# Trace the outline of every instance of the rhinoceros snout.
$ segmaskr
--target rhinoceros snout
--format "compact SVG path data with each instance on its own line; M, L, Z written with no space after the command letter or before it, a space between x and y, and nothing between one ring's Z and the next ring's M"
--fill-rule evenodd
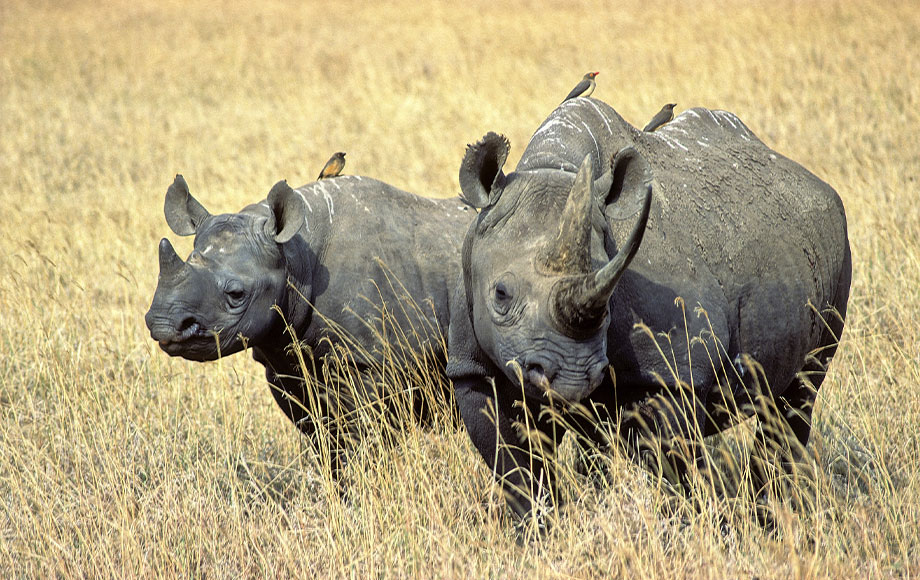
M584 368L574 369L551 370L547 373L547 368L536 365L532 367L525 367L525 380L544 393L553 393L572 403L579 402L597 389L603 381L609 366L608 362L604 360Z
M606 358L581 368L563 368L548 357L533 355L525 359L521 369L524 381L540 393L555 393L572 402L577 402L592 393L604 380L609 364Z
M177 325L174 320L157 315L151 310L146 314L145 319L146 324L150 332L152 339L163 345L182 342L202 333L202 327L200 322L195 318L191 316L187 316L181 319Z

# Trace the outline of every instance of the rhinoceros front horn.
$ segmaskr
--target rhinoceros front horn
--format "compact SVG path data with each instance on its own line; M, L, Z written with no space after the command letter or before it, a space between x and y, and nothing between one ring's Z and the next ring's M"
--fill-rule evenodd
M545 248L538 261L548 272L560 274L583 274L591 272L591 257L590 253L592 188L593 183L592 158L590 153L584 160L579 169L562 214L558 231L555 237Z
M610 261L599 270L587 274L565 277L558 282L554 295L553 314L555 319L573 336L594 331L601 323L605 314L610 297L620 277L630 264L641 243L647 225L651 203L651 186L648 186L642 209L638 219L624 245Z
M159 244L159 256L160 278L168 278L177 275L184 263L174 249L168 239L162 238Z

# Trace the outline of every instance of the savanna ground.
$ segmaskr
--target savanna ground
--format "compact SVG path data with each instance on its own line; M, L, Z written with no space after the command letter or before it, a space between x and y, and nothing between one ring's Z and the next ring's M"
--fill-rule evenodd
M647 2L619 7L607 2L396 2L371 8L360 2L117 2L4 0L0 6L0 436L0 577L60 576L355 577L873 577L920 576L920 83L920 7L914 2ZM847 328L817 403L811 450L817 470L815 507L797 515L777 506L778 531L768 535L729 500L701 493L702 511L661 509L669 500L649 476L621 457L612 457L607 480L597 485L572 477L568 503L543 540L519 542L485 467L460 429L407 430L395 450L368 444L352 463L350 501L342 503L330 490L319 463L272 401L261 368L243 353L209 365L170 359L150 340L142 320L157 281L156 241L169 233L162 215L164 193L177 172L212 212L234 211L263 197L279 178L296 185L312 180L332 151L348 151L347 173L370 175L425 196L454 196L463 147L491 129L505 133L513 143L511 166L538 125L586 70L601 70L596 95L640 127L666 102L733 110L769 145L804 165L838 189L848 214L855 269ZM192 242L170 235L183 256Z

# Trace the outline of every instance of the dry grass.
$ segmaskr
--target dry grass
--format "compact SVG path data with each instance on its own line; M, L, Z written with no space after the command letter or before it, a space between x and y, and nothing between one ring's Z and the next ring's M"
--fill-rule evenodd
M0 449L0 576L410 577L875 577L920 575L920 132L920 9L912 1L642 3L641 8L598 2L399 2L375 8L339 1L335 10L298 2L163 2L150 9L130 3L4 1L0 6ZM510 136L515 161L535 128L586 70L602 70L596 94L640 127L664 102L731 109L771 146L802 163L838 189L848 210L855 267L848 328L815 412L818 509L801 516L781 512L780 533L770 538L742 516L723 534L714 514L732 514L732 505L703 493L701 514L661 510L665 497L643 471L615 456L608 481L596 487L573 476L569 503L544 541L518 544L484 466L460 430L406 430L395 450L368 444L353 462L351 499L345 505L329 493L317 461L275 406L258 366L242 354L208 365L168 359L148 337L142 320L156 283L156 241L168 232L162 216L163 195L178 171L211 211L233 211L264 196L278 178L298 184L312 179L333 150L348 151L347 172L371 175L420 194L453 195L463 146L493 129ZM183 255L191 241L175 242Z

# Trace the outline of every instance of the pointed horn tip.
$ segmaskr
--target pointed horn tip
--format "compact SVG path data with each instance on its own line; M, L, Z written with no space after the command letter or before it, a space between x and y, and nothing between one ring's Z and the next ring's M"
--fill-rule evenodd
M594 274L593 287L608 292L612 292L613 288L623 272L627 269L638 250L644 237L650 215L650 209L652 198L652 185L648 184L646 190L645 198L639 213L638 219L629 237L614 257L604 266Z
M164 238L160 241L158 251L159 273L159 277L175 275L185 263L177 253L168 239Z
M163 237L160 241L158 246L158 250L161 264L173 262L176 260L182 261L175 250L168 238Z

